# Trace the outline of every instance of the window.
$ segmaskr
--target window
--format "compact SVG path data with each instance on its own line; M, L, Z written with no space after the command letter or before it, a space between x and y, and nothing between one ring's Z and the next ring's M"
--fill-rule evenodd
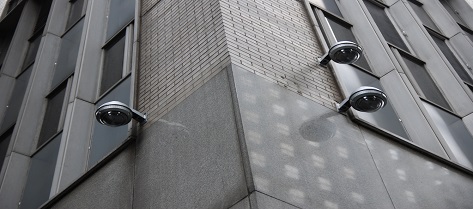
M83 25L85 24L83 19L76 24L68 31L66 33L62 38L59 56L57 62L54 73L52 83L52 87L56 87L74 73L78 56L79 49L81 38Z
M319 0L317 6L313 8L316 15L317 19L327 33L331 35L327 40L328 43L333 44L339 41L350 41L358 43L356 38L351 29L352 25L342 18L343 16L339 10L337 5L334 0ZM355 65L364 69L364 70L371 71L370 67L367 60L366 61L366 56L361 56L358 61L353 64Z
M41 39L41 35L42 34L38 33L30 39L29 44L29 45L24 62L23 66L24 70L25 68L30 66L35 60L40 43Z
M366 123L372 126L383 129L384 132L387 132L409 140L409 138L394 109L391 105L391 102L388 101L385 107L378 111L373 113L357 112L355 114L355 118L362 123ZM362 86L371 86L383 90L383 88L378 78L375 77L363 71L357 69L348 65L340 65L341 69L336 70L336 75L340 82L346 88L348 93L350 93Z
M52 137L60 130L62 130L62 126L61 121L63 115L65 103L66 93L66 82L54 90L48 97L48 102L39 138L37 147L40 147Z
M68 29L78 21L84 14L85 13L84 8L84 1L86 0L71 0L70 3L69 13L66 25L66 29Z
M106 40L104 46L102 47L103 51L101 75L98 80L99 84L99 98L95 104L97 109L103 103L111 101L120 101L130 106L132 95L131 88L132 82L131 75L132 51L134 7L134 0L110 0L108 19L108 26L106 32ZM132 126L128 125L117 127L110 127L99 124L95 119L94 121L92 134L88 159L88 169L94 166L123 143L130 135L129 129Z
M26 70L20 75L19 75L15 81L15 85L12 92L4 117L3 121L0 127L0 134L4 133L7 130L13 126L16 122L23 100L29 80L30 76L32 72L32 68L31 66Z
M452 51L448 46L445 40L433 34L430 34L432 38L443 54L444 54L448 61L452 66L455 71L464 82L467 85L471 87L469 88L473 87L473 80L469 74L463 67L459 60L456 57Z
M11 0L8 2L8 6L7 6L8 8L7 13L11 12L19 3L20 0Z
M473 30L470 29L467 25L463 18L462 18L460 13L452 7L452 5L447 1L449 0L440 0L440 1L443 6L447 11L450 14L460 27L462 29L466 36L468 36L471 41L473 42Z
M364 0L364 2L371 15L382 34L385 40L389 43L394 45L399 48L408 52L410 52L400 35L387 15L384 9L380 4L376 3L374 3L368 0Z
M449 3L447 1L449 0L440 0L440 1L443 6L447 11L455 20L458 23L462 25L466 25L464 21L457 10L453 9Z
M20 208L38 208L45 202L49 199L53 179L58 155L60 142L61 140L62 134L60 134L55 137L40 150L32 156L27 180L20 206Z
M419 96L432 102L446 109L452 111L448 103L443 96L441 92L427 71L424 67L424 63L409 55L405 54L401 54L402 60L405 64L405 71Z
M422 7L422 4L419 2L415 0L409 0L408 3L409 3L411 7L420 19L425 26L435 31L440 32L439 28L437 27L430 17Z
M363 55L363 59L358 60L354 65L337 65L334 69L335 75L348 94L363 86L370 86L383 89L379 79L372 74L367 61ZM402 138L409 139L408 135L405 130L393 108L389 102L381 111L373 113L354 112L355 119L360 122L381 129L385 132ZM334 12L329 13L318 6L314 8L314 12L325 34L326 42L347 40L350 41L357 42L354 34L351 29L353 26L343 19L341 18L341 14L337 15L333 15ZM336 5L334 0L332 0L333 4L328 4L327 1L322 1L327 5ZM333 6L330 9L337 12L338 10L334 10Z
M100 94L102 94L113 86L117 81L121 79L124 73L124 68L125 46L125 40L124 33L121 33L119 36L115 37L115 39L105 47L104 52L104 63L102 71L101 83L100 88Z
M103 125L94 120L92 137L90 147L88 166L90 168L92 167L126 140L129 135L128 131L129 127L127 125L118 127L111 127ZM124 80L106 95L102 98L96 103L96 109L105 102L114 101L119 101L125 104L130 105L130 99L131 79L129 75L125 80Z
M328 15L327 14L326 19L329 24L332 31L337 41L351 41L357 43L357 41L354 35L351 30L351 25L347 24L336 18ZM354 64L359 66L366 70L371 71L371 70L366 59L366 56L361 56L358 61L354 63Z
M106 34L106 40L108 40L113 36L118 33L134 19L135 5L135 0L110 0L109 5L108 22Z
M0 171L1 171L3 166L4 160L6 156L10 142L12 136L13 128L13 127L4 133L5 134L0 135Z
M461 119L454 115L438 108L426 102L423 102L424 105L433 121L435 125L438 129L443 138L450 149L453 155L459 163L473 170L473 152L471 149L473 146L473 138L465 126L465 125Z
M50 7L51 9L52 0L43 0L45 1L40 1L41 5L41 8L39 13L38 18L36 22L34 31L36 32L41 30L41 32L46 24L49 15Z

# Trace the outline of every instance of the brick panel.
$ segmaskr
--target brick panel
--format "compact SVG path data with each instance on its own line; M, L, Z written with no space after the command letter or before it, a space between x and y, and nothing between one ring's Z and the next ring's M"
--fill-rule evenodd
M232 63L243 67L250 71L301 95L332 109L335 109L335 101L341 101L339 90L330 69L318 67L315 59L323 54L317 41L302 3L295 0L275 0L271 1L261 0L221 0L221 4L229 51Z
M139 101L138 108L142 111L147 112L150 121L155 120L165 114L230 63L230 59L226 42L222 17L218 0L172 1L168 0L160 0L142 16L142 24L140 54L139 86ZM143 1L143 8L150 4L154 1Z

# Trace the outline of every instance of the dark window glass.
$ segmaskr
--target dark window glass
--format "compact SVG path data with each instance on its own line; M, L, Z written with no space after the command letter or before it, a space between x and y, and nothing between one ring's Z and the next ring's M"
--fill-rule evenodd
M40 43L41 39L41 34L37 34L37 36L33 38L30 42L27 53L25 58L23 67L26 67L32 64L35 60Z
M49 143L32 157L29 171L26 185L21 203L20 208L30 209L31 208L38 208L49 199L52 183L56 165L59 148L60 143L62 134L59 134Z
M472 93L473 91L473 86L472 86L467 83L465 83L467 86L471 91Z
M13 30L9 30L4 32L0 35L0 65L3 63L7 53L9 47L16 27L16 23L15 25L15 29L14 27Z
M386 41L404 50L410 52L401 37L388 17L383 8L380 7L367 0L364 0L366 6L382 34Z
M94 119L94 127L91 141L88 167L91 168L96 164L109 153L118 147L128 136L128 126L112 127L107 126L100 124ZM119 101L129 105L130 101L130 95L131 81L130 76L120 84L99 101L97 102L96 107L97 108L101 105L106 102L113 101Z
M471 84L473 84L473 79L470 77L456 57L447 45L444 40L443 40L439 38L434 35L431 35L431 36L439 48L445 56L454 69L462 80Z
M4 119L2 125L1 123L0 133L2 133L9 128L15 124L22 104L25 93L29 80L32 71L32 67L30 67L16 79L14 88L13 89L8 105L6 109Z
M42 0L44 1L40 1L41 5L40 13L39 13L37 21L35 25L35 29L34 30L35 32L39 30L45 26L49 13L52 1L53 0Z
M404 56L403 59L408 68L408 69L414 80L417 85L420 89L415 88L420 92L417 93L421 95L424 95L426 99L451 111L450 107L440 91L424 67Z
M112 36L116 34L130 22L134 19L135 4L135 0L110 0L110 5L109 9L108 22L106 40L109 40Z
M344 23L337 19L329 16L325 16L338 42L339 41L351 41L357 43L357 41L349 26L345 23ZM371 70L365 57L366 56L361 56L360 58L355 64L360 66L367 70L371 71Z
M55 134L58 132L58 128L60 121L63 104L66 91L66 85L58 87L53 94L49 97L47 107L44 118L38 142L38 147L39 147Z
M370 124L388 131L406 139L410 139L409 138L405 130L393 108L389 100L384 108L376 112L371 113L357 112L360 119ZM359 70L352 66L348 65L339 65L336 70L336 74L340 82L346 87L348 92L353 92L361 86L371 86L376 88L383 89L379 80L376 78L363 71Z
M430 17L422 7L422 6L417 4L410 1L408 1L410 5L417 15L421 20L423 24L436 31L440 31Z
M84 0L74 0L70 2L70 9L68 18L66 26L66 28L69 28L75 23L82 17L82 12L84 4Z
M10 128L9 130L0 136L0 172L2 169L3 164L7 153L9 145L12 135L13 128Z
M7 13L11 12L18 4L19 2L19 0L10 0L8 4L8 8Z
M454 18L456 22L461 24L466 25L462 18L460 17L458 12L451 7L448 2L444 0L440 0L440 1L449 14Z
M78 55L79 48L82 32L83 24L84 20L82 20L77 24L63 36L61 44L60 52L57 63L52 82L52 86L55 87L57 86L70 76L70 75L74 73L75 68Z
M341 17L343 17L336 3L335 4L335 0L312 0L311 3L313 3L319 7L324 9L328 11Z
M470 168L473 168L473 150L471 149L473 146L473 138L467 129L465 125L461 119L453 115L434 106L424 102L424 105L435 124L438 129L456 158L460 164L464 165Z
M125 43L125 33L121 33L120 36L116 37L113 42L109 43L105 49L104 56L104 64L102 74L100 89L100 94L102 94L115 84L122 78L123 72L124 55Z

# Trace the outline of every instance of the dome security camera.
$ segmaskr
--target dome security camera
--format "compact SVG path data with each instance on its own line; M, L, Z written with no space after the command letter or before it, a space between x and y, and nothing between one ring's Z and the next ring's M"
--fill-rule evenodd
M379 89L372 87L366 86L362 86L355 91L347 98L339 104L337 104L337 109L339 113L345 112L351 107L358 111L363 112L374 112L379 110L385 106L387 102L387 96Z
M132 118L136 120L142 124L147 122L147 118L146 120L146 115L139 112L129 107L125 104L121 102L116 101L112 101L103 104L96 110L95 115L98 122L104 125L115 127L125 125L130 122Z
M349 41L341 41L334 44L325 55L318 59L319 65L324 66L326 66L329 62L331 60L338 63L343 64L351 64L357 61L361 56L363 49L357 44L353 42Z

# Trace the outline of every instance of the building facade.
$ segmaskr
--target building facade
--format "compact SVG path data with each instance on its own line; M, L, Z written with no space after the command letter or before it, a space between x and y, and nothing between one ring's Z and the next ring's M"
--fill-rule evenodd
M8 0L0 4L0 73L0 208L357 208L473 208L473 12L471 0L208 0L182 1L159 0ZM351 109L346 113L338 113L336 105L361 86L372 86L383 90L388 97L388 105L377 113L365 113ZM148 122L141 124L135 121L120 127L105 126L96 121L94 111L108 101L120 101L147 115ZM363 56L354 64L346 65L330 62L326 68L316 62L338 41L353 41L363 47Z

